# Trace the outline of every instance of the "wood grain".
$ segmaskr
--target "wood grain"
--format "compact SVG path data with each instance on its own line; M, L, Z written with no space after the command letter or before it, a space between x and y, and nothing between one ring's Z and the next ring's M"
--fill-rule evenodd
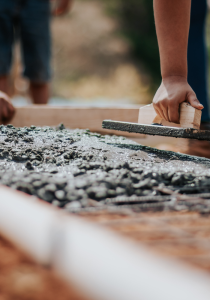
M201 110L196 109L189 104L189 103L184 102L181 104L180 115L180 123L181 127L186 128L190 127L191 128L200 129L201 116L202 112Z
M17 107L15 116L11 122L14 126L19 127L29 126L33 125L38 126L55 126L61 123L65 125L66 128L70 128L89 129L93 132L98 132L102 134L110 134L123 135L118 131L113 130L113 131L102 129L102 121L105 119L117 120L120 121L136 123L138 119L139 110L138 106L134 108L113 107L109 108L105 107L100 108L96 107L56 107L45 105L31 105L29 106ZM133 133L126 133L126 132L122 134L127 137L131 137L144 138L146 135L142 135Z

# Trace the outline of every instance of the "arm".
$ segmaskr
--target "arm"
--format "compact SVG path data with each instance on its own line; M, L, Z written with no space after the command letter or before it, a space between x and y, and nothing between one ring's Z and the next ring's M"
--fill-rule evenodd
M198 101L194 92L187 82L187 51L189 28L190 20L191 0L154 0L154 10L156 29L158 40L160 56L161 68L162 82L153 100L154 107L158 115L164 119L171 122L179 123L179 104L187 100L194 108L201 109L204 107Z

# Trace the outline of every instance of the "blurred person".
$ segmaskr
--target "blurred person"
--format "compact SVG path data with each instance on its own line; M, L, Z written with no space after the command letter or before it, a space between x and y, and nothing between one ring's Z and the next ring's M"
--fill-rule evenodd
M51 41L50 28L51 4L49 0L0 0L0 92L0 123L6 123L13 117L15 110L7 94L9 94L9 75L12 59L12 51L16 39L20 40L22 59L24 68L23 75L30 80L30 93L34 104L45 104L48 102L49 94L49 82L51 75L50 61L51 57ZM52 14L56 16L60 16L68 11L72 3L72 0L51 0L51 1L55 3Z
M154 0L154 10L157 34L160 54L162 82L153 99L154 107L159 116L170 122L179 123L179 107L180 103L187 101L194 107L198 109L202 109L201 129L210 129L210 121L208 97L207 74L207 68L208 68L205 35L205 30L207 10L207 0ZM184 153L193 155L204 156L210 158L210 142L206 141L190 140L184 140L178 146L178 151Z

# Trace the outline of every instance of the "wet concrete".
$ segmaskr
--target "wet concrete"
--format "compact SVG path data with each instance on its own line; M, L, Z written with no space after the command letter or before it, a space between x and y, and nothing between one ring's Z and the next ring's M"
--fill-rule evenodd
M208 215L210 211L210 194L210 160L184 155L168 151L163 151L140 145L123 137L111 136L104 136L84 130L67 130L62 124L56 128L45 127L41 128L33 126L29 128L15 128L11 125L0 126L0 183L38 197L57 206L64 208L68 211L75 212L83 210L118 209L130 209L135 211L156 210L197 210ZM192 195L192 199L178 199L174 191L184 194ZM165 186L172 192L169 196L164 190ZM196 193L202 200L196 199Z

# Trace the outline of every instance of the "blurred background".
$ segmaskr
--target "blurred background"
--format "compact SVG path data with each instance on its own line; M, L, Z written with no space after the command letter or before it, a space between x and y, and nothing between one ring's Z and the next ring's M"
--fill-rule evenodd
M153 15L153 0L75 0L71 12L62 17L52 17L52 24L53 56L52 60L53 72L53 76L51 84L51 94L52 98L50 103L55 103L65 104L68 100L72 103L82 103L87 102L96 103L125 104L129 103L134 104L144 104L151 103L154 93L160 82L160 72L158 48ZM23 96L29 99L28 92L28 82L21 77L21 71L20 52L17 44L15 51L15 63L12 70L11 83L16 102L24 103ZM209 14L207 28L208 55L210 56L210 16Z

